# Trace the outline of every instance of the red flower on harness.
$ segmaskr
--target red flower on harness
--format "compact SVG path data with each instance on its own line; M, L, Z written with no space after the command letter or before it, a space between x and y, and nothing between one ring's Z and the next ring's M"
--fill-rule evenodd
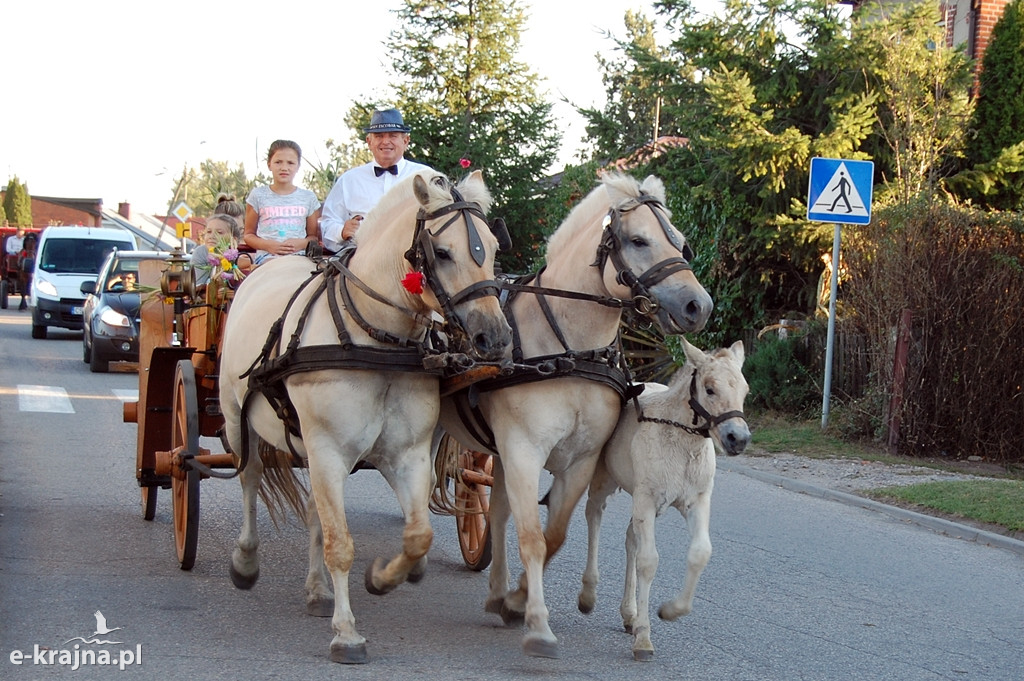
M414 271L409 273L402 279L401 283L406 290L415 295L419 295L423 293L424 289L424 276L422 272Z

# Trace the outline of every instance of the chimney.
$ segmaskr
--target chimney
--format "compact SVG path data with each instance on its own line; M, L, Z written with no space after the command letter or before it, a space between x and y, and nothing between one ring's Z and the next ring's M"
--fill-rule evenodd
M130 204L127 202L120 202L118 208L118 214L127 220L130 219Z

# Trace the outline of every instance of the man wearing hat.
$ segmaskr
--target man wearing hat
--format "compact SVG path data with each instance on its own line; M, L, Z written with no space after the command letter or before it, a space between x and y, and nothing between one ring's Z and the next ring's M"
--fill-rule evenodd
M409 145L411 128L405 125L400 112L395 108L373 111L370 123L364 130L367 144L374 158L372 162L350 169L339 177L324 202L320 224L323 243L328 250L335 251L340 249L342 242L353 237L358 229L360 222L388 191L404 178L423 170L429 170L428 166L404 159L404 154Z

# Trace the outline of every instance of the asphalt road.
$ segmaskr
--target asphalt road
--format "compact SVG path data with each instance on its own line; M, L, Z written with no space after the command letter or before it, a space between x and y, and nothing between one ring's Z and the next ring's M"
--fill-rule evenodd
M163 490L154 522L142 520L134 471L136 426L121 422L121 401L138 388L135 373L91 374L81 359L81 334L51 332L48 340L31 340L27 313L0 311L0 637L0 679L198 679L556 679L855 680L1013 679L1024 677L1024 559L1012 551L943 535L893 516L784 488L734 471L718 471L711 525L714 554L698 586L694 613L674 623L653 619L654 662L634 663L618 614L629 499L623 493L612 498L605 516L598 605L592 616L579 615L575 606L585 547L582 515L577 511L566 548L550 565L545 583L552 628L561 640L561 660L532 659L519 652L521 630L505 628L497 617L483 612L487 576L463 567L451 518L434 517L435 541L426 578L380 598L362 588L361 574L374 557L396 552L403 523L393 494L375 471L356 472L348 484L349 518L358 551L350 590L358 627L368 640L369 664L346 668L329 662L330 622L304 614L305 530L293 525L276 530L261 510L262 576L251 592L233 589L226 568L241 517L236 481L203 481L199 556L192 572L180 571L173 553L169 494ZM671 511L657 525L661 561L651 597L656 605L681 587L687 538L684 521ZM77 651L107 652L114 664L60 665L61 650L72 659ZM95 612L100 610L116 644L84 644L97 627ZM29 411L61 400L30 398L54 394L53 387L67 392L64 411Z

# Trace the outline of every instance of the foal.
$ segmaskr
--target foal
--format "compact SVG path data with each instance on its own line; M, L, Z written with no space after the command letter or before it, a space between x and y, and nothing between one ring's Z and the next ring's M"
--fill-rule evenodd
M590 485L586 511L588 530L588 556L577 607L584 613L593 611L599 574L597 564L600 523L607 498L621 487L633 496L632 518L626 536L626 573L624 593L620 608L625 629L635 635L632 648L635 661L649 661L654 650L650 637L649 595L658 560L653 521L670 505L678 509L686 519L691 537L684 587L674 599L661 604L658 613L662 619L673 620L690 612L697 582L712 553L709 532L710 504L716 466L715 445L730 455L742 453L751 438L742 410L748 387L741 370L745 355L742 340L708 355L681 338L688 362L678 370L666 388L652 383L639 399L640 415L632 403L623 409L612 437L606 444Z

